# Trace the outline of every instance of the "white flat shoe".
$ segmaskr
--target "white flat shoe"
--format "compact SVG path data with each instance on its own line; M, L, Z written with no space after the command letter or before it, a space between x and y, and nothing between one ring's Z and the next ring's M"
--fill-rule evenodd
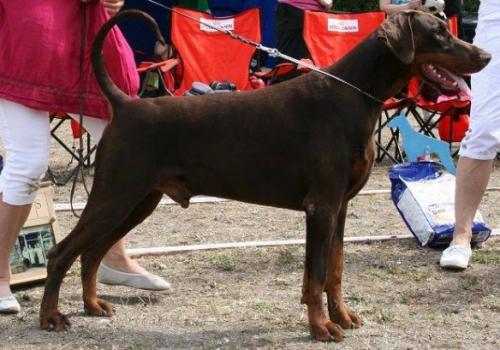
M472 254L472 251L470 247L466 247L458 245L452 245L443 251L440 261L441 267L448 269L462 270L468 267L469 260Z
M12 314L19 313L21 309L20 305L17 300L13 295L9 295L11 296L4 297L0 297L0 314Z
M151 274L138 274L122 272L111 268L101 263L97 273L97 280L101 283L112 285L120 285L127 286L138 289L161 291L171 289L171 284L159 276Z

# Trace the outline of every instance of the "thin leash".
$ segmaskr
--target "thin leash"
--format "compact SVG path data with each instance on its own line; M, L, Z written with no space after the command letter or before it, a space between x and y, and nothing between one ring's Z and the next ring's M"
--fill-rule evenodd
M343 79L306 62L303 62L297 59L282 53L277 49L268 47L241 36L228 29L222 29L207 22L203 22L189 15L176 10L173 8L157 2L153 0L145 0L151 3L184 17L201 24L211 29L227 35L234 39L254 47L258 50L266 53L271 57L281 58L282 59L307 68L310 70L329 77L351 88L380 104L384 104L384 102L371 94L348 82Z
M84 66L87 22L87 4L82 2L82 9L83 10L82 19L80 44L79 73L79 127L78 131L79 135L79 148L77 149L78 161L70 193L70 202L71 210L74 216L79 217L74 208L73 203L78 175L81 174L82 182L87 196L90 194L86 184L85 175L83 171L85 160L83 156L83 126L84 104Z

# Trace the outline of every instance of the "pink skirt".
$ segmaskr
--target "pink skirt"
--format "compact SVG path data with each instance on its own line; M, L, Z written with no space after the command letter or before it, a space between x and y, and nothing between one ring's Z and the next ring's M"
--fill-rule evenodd
M105 119L110 117L107 102L102 95L95 78L90 60L91 45L100 27L109 18L100 0L85 6L78 0L0 0L0 97L36 109L47 111L58 111L76 113L80 113L80 48L82 35L83 9L87 10L86 27L86 42L84 52L83 83L84 115ZM103 50L106 66L114 82L126 93L135 97L138 90L139 82L132 51L120 31L116 26L108 35Z

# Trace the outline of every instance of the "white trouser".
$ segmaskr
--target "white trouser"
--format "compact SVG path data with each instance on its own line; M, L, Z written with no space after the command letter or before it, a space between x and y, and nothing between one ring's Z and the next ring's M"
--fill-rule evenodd
M479 20L474 40L474 44L488 51L492 56L491 62L480 72L472 75L471 83L472 85L472 100L470 126L468 131L465 137L462 141L459 154L469 158L481 160L492 160L500 150L500 28L500 3L495 0L481 1L479 13Z
M4 166L0 176L0 193L3 193L3 202L12 205L20 205L31 204L34 200L42 178L48 167L50 144L50 124L48 112L31 109L20 104L5 100L0 98L0 136L5 147ZM108 121L84 116L83 125L97 143L100 139ZM69 114L74 119L79 121L79 115Z

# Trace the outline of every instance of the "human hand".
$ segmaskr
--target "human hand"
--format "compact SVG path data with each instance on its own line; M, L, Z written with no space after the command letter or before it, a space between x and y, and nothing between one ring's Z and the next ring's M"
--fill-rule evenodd
M116 15L123 6L124 4L124 0L103 0L103 4L110 16L112 16Z
M408 5L410 9L415 10L420 10L422 7L422 0L411 0Z
M303 58L299 60L300 62L305 64L311 66L315 67L315 65L313 61L311 59L307 58ZM296 69L300 71L309 71L310 69L310 68L306 66L299 63Z

